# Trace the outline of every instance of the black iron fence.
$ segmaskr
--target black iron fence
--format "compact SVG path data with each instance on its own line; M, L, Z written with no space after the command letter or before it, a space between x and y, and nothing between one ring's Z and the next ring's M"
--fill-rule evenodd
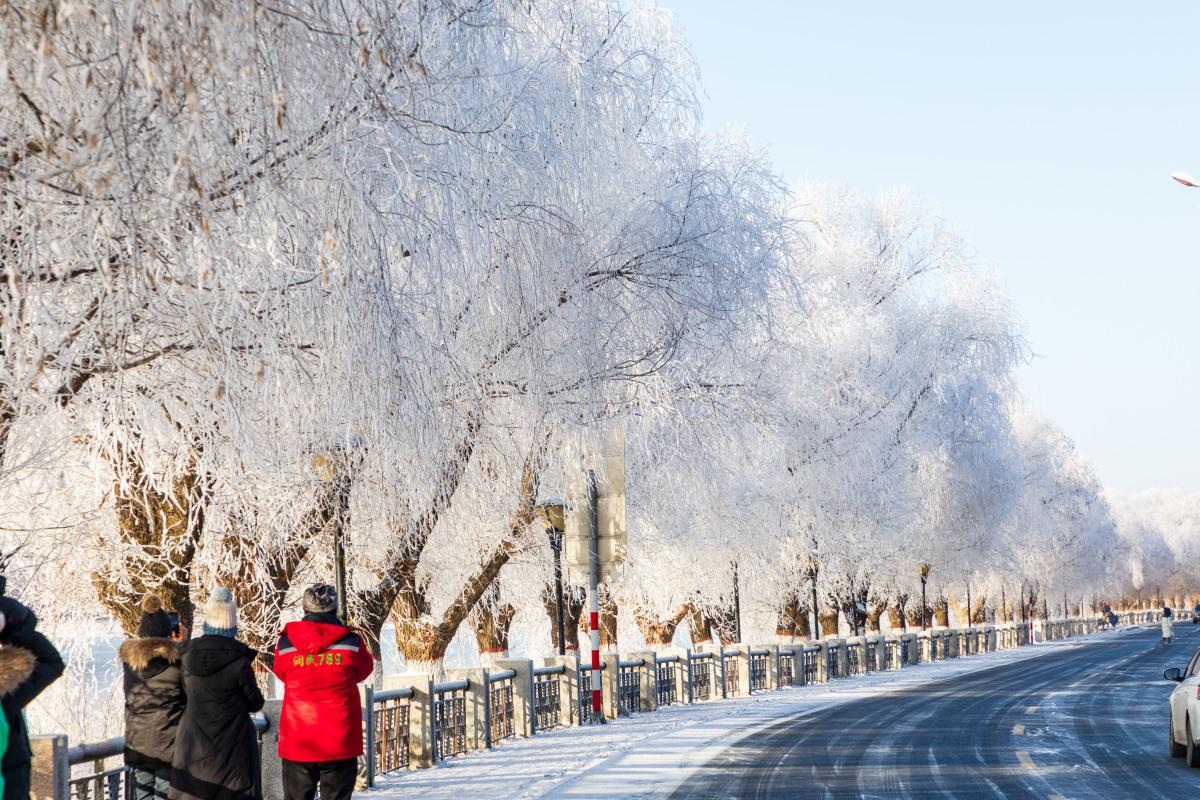
M819 669L819 661L820 647L816 645L811 645L803 647L803 657L804 679L805 683L809 684L817 682Z
M712 653L689 653L689 669L690 679L689 686L692 702L709 700L712 695Z
M750 692L763 691L768 688L768 666L770 651L766 649L756 649L749 652L750 661Z
M406 769L409 765L410 704L414 696L413 688L402 688L375 692L370 686L366 688L366 705L369 711L365 729L367 765L368 774L372 781L375 774L388 774Z
M738 651L722 651L721 656L721 668L723 684L723 692L725 697L736 696L740 693L740 681L738 659Z
M641 671L645 664L643 658L618 662L618 713L624 715L631 715L641 711Z
M437 760L455 756L466 752L467 747L466 724L466 693L470 686L469 680L464 679L433 685L433 759Z
M533 672L534 729L538 731L551 729L562 724L561 711L561 691L560 687L561 677L566 671L565 665L560 664L555 666L535 668Z
M677 655L655 657L657 703L659 707L671 705L678 702L677 685L677 665L680 659Z
M827 679L832 680L841 677L840 650L842 645L838 644L828 644L826 654Z
M779 649L777 657L777 679L779 687L796 685L795 655L794 651L789 650Z
M509 669L488 674L489 728L490 742L494 744L514 736L514 721L513 680L516 674L514 670Z

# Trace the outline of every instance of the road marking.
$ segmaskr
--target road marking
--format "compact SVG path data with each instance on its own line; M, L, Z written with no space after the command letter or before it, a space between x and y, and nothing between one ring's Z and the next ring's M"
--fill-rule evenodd
M1055 794L1053 794L1048 796L1048 800L1066 800L1061 795Z
M1016 751L1015 755L1023 767L1032 771L1036 771L1037 767L1030 757L1028 753L1023 751Z
M1038 706L1030 706L1025 709L1025 714L1035 714L1038 710Z
M1012 735L1024 735L1025 731L1025 728L1023 724L1017 724L1013 726L1012 731L1011 730Z

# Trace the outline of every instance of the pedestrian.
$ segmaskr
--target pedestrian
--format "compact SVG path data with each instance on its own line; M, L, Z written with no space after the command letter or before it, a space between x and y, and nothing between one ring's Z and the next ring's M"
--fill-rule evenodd
M287 624L277 643L273 669L285 688L278 741L285 800L312 800L319 786L321 800L349 800L357 778L357 758L363 754L362 713L357 685L371 675L374 661L361 634L344 625L336 614L338 595L333 586L317 583L305 590L302 603L304 614L301 620Z
M1162 614L1161 625L1163 642L1167 644L1171 643L1173 631L1172 618L1172 610L1168 607L1164 606Z
M32 754L23 710L46 688L61 676L65 670L63 659L51 642L36 629L37 619L33 611L18 601L3 594L5 585L4 577L0 577L0 696L7 729L0 769L3 775L3 800L28 800L31 794Z
M172 760L177 732L186 704L181 665L180 642L186 639L186 633L164 609L161 598L154 593L143 598L137 637L126 640L117 652L123 667L123 681L125 700L124 762L129 768L134 800L166 800L170 784Z
M237 610L230 590L218 587L212 593L205 610L203 635L184 644L181 658L186 705L176 737L169 797L173 800L253 800L259 776L256 737L250 715L262 709L264 698L256 682L252 665L257 652L237 640Z

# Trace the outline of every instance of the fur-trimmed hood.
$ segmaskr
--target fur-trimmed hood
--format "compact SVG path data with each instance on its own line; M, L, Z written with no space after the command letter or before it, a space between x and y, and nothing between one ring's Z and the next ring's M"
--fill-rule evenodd
M117 654L121 661L129 665L131 669L140 671L146 669L154 658L161 658L168 664L179 662L181 656L179 646L176 642L164 638L147 637L129 639L122 643Z
M11 694L32 675L36 664L36 658L30 650L14 645L0 647L0 696Z

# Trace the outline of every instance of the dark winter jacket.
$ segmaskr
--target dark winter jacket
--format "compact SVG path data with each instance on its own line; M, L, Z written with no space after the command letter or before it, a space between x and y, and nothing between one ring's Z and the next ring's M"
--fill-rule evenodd
M119 657L123 663L125 703L125 741L124 758L127 765L149 770L165 769L171 766L177 730L186 705L179 646L170 639L147 637L127 640L120 646Z
M249 715L263 708L264 699L257 685L251 664L256 652L234 639L207 634L185 644L182 649L183 678L187 704L176 736L170 792L171 800L252 800L259 770L255 732Z
M363 754L362 712L357 685L372 674L373 659L361 635L341 624L333 614L312 613L305 616L301 621L288 623L278 641L274 661L274 671L285 687L278 742L279 756L287 760L305 762L326 762L354 758Z
M1 692L0 702L9 724L9 738L1 764L4 772L30 764L32 756L23 710L46 688L61 676L66 668L60 654L44 635L36 631L37 619L32 610L10 597L0 595L0 613L4 614L5 624L0 636L0 650L24 651L29 655L11 654L0 665L0 683L9 684L15 679L24 676L10 692Z

